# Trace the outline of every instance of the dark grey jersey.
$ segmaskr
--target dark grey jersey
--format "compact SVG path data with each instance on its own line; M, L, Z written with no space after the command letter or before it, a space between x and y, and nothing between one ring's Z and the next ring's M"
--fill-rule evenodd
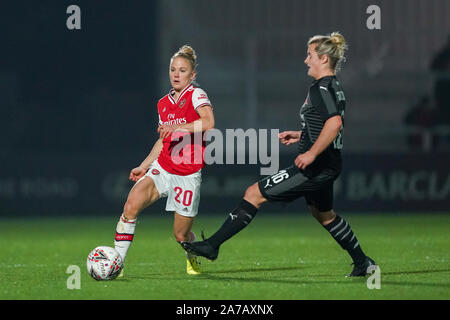
M340 170L341 164L341 156L340 151L343 146L344 112L345 112L345 96L342 88L336 76L326 76L313 82L310 88L306 99L300 110L301 137L298 150L300 154L308 151L316 141L320 134L326 121L333 116L340 115L342 119L342 125L339 134L326 150L323 151L312 165L315 167L328 167L335 168Z

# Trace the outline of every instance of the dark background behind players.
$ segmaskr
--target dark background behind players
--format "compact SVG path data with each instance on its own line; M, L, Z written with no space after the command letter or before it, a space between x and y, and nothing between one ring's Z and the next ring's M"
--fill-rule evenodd
M419 127L419 132L411 132L408 139L411 148L420 148L425 145L428 149L437 149L444 145L449 145L450 139L447 133L450 123L450 34L447 41L442 48L438 50L431 60L430 65L430 69L433 79L433 84L429 93L422 96L412 108L406 113L405 122L409 125ZM423 134L423 132L428 132L428 136Z
M183 43L189 43L200 50L202 63L198 81L215 100L216 127L222 130L229 128L271 128L283 130L297 126L297 118L286 116L304 102L296 94L307 91L310 81L304 75L302 59L306 51L304 44L309 34L326 33L337 30L346 35L351 49L342 76L349 102L346 117L345 154L347 167L336 189L339 208L346 211L448 210L450 195L448 122L443 121L445 112L438 113L439 127L404 122L410 108L420 97L433 97L440 86L430 62L445 48L450 29L450 4L447 0L419 1L312 1L247 1L170 1L138 1L126 4L119 1L100 2L84 1L23 1L9 2L2 5L0 84L0 216L20 215L108 213L122 203L129 187L127 173L147 152L148 142L155 140L156 99L168 90L166 57ZM246 182L259 178L259 165L213 165L206 169L208 177L202 187L202 210L212 212L241 196ZM81 30L68 30L66 8L75 3L81 8ZM368 5L377 4L381 10L381 30L371 30L366 27ZM285 166L292 157L288 148L280 147L280 166ZM293 203L291 211L306 211L303 204ZM439 75L448 79L448 69L440 69ZM448 111L448 106L439 102L440 109ZM418 115L419 121L427 121L425 115ZM269 112L276 104L278 112ZM309 12L323 12L318 17Z

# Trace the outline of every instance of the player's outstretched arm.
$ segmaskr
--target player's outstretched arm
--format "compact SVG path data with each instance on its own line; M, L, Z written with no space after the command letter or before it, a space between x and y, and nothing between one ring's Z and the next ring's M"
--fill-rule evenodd
M280 142L285 145L290 145L292 144L300 141L301 133L301 131L285 131L280 133L279 133L278 137L279 137Z
M137 181L143 176L145 175L150 166L153 162L153 161L157 159L163 147L162 138L159 138L155 143L152 149L148 155L142 162L139 166L135 168L130 171L129 180L136 182Z

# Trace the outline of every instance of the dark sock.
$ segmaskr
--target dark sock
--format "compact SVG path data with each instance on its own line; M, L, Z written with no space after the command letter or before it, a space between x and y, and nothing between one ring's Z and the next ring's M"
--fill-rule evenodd
M238 206L230 213L226 220L223 224L218 231L209 238L207 240L214 248L218 248L221 244L246 227L253 219L257 212L257 208L250 203L243 199Z
M343 249L347 251L355 264L359 264L363 263L366 256L362 250L360 245L349 224L340 216L336 216L336 218L330 223L324 227L331 235Z

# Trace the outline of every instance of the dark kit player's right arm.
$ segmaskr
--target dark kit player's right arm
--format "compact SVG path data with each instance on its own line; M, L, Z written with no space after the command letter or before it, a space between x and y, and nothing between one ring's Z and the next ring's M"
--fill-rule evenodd
M330 118L326 121L322 130L321 131L319 136L316 141L310 149L310 150L305 153L301 154L295 159L295 165L301 169L304 169L314 161L317 157L320 154L333 142L339 133L342 123L341 116L337 115Z
M326 77L311 87L310 92L310 98L313 106L317 109L324 124L318 136L311 147L308 151L300 155L295 159L295 163L300 169L304 169L314 161L324 150L328 148L337 137L343 128L343 121L342 116L344 109L344 105L337 99L336 91L340 90L337 86L333 78Z

